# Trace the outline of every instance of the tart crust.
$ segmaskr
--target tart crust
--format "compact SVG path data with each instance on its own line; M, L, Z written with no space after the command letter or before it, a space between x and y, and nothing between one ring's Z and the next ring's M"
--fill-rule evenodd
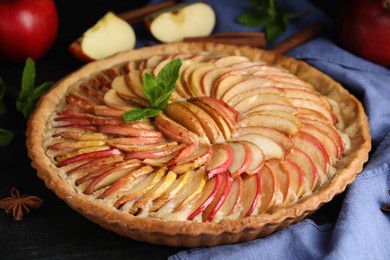
M27 136L27 144L29 156L32 160L32 166L37 169L37 174L54 193L71 207L92 221L107 229L127 237L156 244L193 247L227 244L246 241L265 236L300 221L312 213L325 203L329 202L335 195L344 191L347 185L353 181L358 173L362 171L363 165L368 159L368 154L371 147L371 142L367 118L362 105L358 100L339 84L323 73L303 62L267 51L246 47L207 43L174 43L143 48L118 54L107 59L90 63L61 80L45 95L40 100L28 123ZM153 218L138 218L120 211L90 198L79 192L70 184L62 180L56 171L56 167L46 155L46 149L44 145L45 134L47 130L47 122L72 85L101 71L131 60L144 59L157 54L171 54L183 52L199 52L203 51L245 56L252 60L261 60L267 63L281 66L304 81L308 82L319 92L333 99L338 103L345 126L344 132L348 134L351 141L350 148L335 166L337 171L333 178L312 195L300 199L298 203L280 207L276 207L269 212L256 216L251 216L236 220L223 220L219 223L183 221L164 221Z

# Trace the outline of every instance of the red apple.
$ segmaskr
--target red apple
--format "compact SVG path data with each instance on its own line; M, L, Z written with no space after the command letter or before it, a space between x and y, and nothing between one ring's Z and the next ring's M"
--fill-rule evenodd
M39 59L47 52L54 42L56 38L58 30L58 20L57 11L53 0L0 0L0 57L13 62L24 62L29 57L35 60Z
M390 0L349 0L345 5L341 12L337 27L337 37L341 46L350 51L364 58L384 66L389 67L390 65L390 50L389 46L390 38Z

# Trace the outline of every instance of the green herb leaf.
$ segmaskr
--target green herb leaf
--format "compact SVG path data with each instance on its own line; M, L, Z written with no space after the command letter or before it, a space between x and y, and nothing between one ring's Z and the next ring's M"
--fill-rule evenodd
M14 134L10 131L0 128L0 146L7 146L12 140L14 136Z
M140 109L142 108L133 109L124 113L123 119L128 122L139 120L145 118L153 117L162 112L166 107L174 90L175 90L176 83L179 77L179 73L182 63L181 59L177 58L167 63L160 71L156 77L154 77L150 74L146 73L143 78L143 91L149 102L150 108Z
M278 4L277 0L248 0L251 8L238 17L238 22L245 25L250 26L265 26L266 37L270 42L274 41L279 35L286 31L288 25L288 21L291 19L303 15L296 13L291 13L289 12Z
M125 112L123 116L126 122L130 122L140 120L144 118L148 118L153 117L162 112L162 110L153 108L144 108L146 109L138 108L133 108L133 109L126 112Z
M18 111L22 112L25 118L28 118L32 111L34 110L36 101L40 98L40 96L50 88L54 84L51 82L46 82L40 85L39 87L35 88L35 78L36 74L35 63L30 57L26 61L22 76L21 89L18 97L16 103L16 107Z

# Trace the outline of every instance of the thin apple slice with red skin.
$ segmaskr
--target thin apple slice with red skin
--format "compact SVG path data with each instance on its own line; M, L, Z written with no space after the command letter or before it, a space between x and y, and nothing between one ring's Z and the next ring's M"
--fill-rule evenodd
M119 96L115 90L113 89L111 89L107 91L104 96L104 102L106 106L116 109L124 111L128 111L135 107L135 106L127 102Z
M302 131L303 131L312 135L319 140L327 151L331 158L332 163L336 161L340 158L341 154L341 151L336 143L329 134L322 130L322 128L318 128L317 126L309 124L303 124Z
M90 140L88 141L63 141L55 143L49 146L48 149L52 150L63 151L67 151L79 149L87 147L101 146L106 145L106 141L104 140L99 140L101 141L95 140Z
M93 159L105 157L113 155L121 155L124 153L118 149L114 148L109 148L109 149L94 151L92 152L79 154L73 157L64 160L57 164L57 167L61 167L66 166L70 164L90 159Z
M286 160L290 160L297 164L303 173L305 182L311 191L314 191L318 185L319 177L318 169L313 161L310 157L310 156L298 148L294 147L291 152L286 156Z
M211 96L211 94L213 90L214 83L218 80L219 77L225 73L226 73L231 70L230 68L222 67L218 68L215 68L205 73L202 78L201 82L201 87L202 91L205 95L206 96Z
M193 100L192 103L196 105L202 109L208 114L209 114L214 121L217 125L222 133L225 139L225 140L229 140L231 138L233 126L231 125L229 120L224 118L218 111L211 107L205 104L198 100Z
M263 166L265 162L265 156L263 151L261 150L259 146L254 143L250 141L240 140L240 142L244 143L250 148L251 152L251 158L250 163L247 168L245 172L249 175L253 175L259 172Z
M85 125L73 124L69 124L67 125L61 125L55 126L55 128L59 128L72 129L76 129L80 130L96 132L98 127L90 125Z
M233 179L231 187L228 195L227 196L225 201L214 217L222 219L237 219L240 215L243 208L242 204L243 202L243 182L241 176L237 176L237 177ZM218 221L218 219L215 220Z
M303 172L297 163L289 159L285 159L280 162L281 164L282 169L283 169L287 172L289 172L289 174L291 182L291 186L293 191L299 199L302 195L303 195L309 192L308 186L307 186L305 182L305 178Z
M215 176L223 173L227 171L230 167L233 161L233 150L231 146L225 143L221 143L219 144L214 144L212 147L212 153L211 157L207 163L205 164L208 177L210 179Z
M264 213L268 211L274 206L278 203L277 200L278 194L279 192L278 183L275 172L273 170L268 164L265 164L260 171L259 174L261 178L261 202L257 213L260 214Z
M181 150L181 149L185 147L185 144L179 144L181 145L176 145L168 146L160 148L157 148L154 150L140 151L126 152L125 157L125 159L139 159L141 160L149 158L153 159L157 158L161 158L177 152Z
M98 106L99 104L78 94L77 92L73 91L71 91L66 97L66 101L68 105L74 106L83 111L88 112L93 112L93 107Z
M139 198L151 190L157 185L167 172L167 168L161 168L156 171L157 172L152 172L149 176L148 181L146 185L144 184L142 189L134 189L134 191L130 193L124 195L117 200L115 202L113 206L117 208L119 208L125 204L125 203ZM128 180L124 179L116 183L120 184L120 188L127 184L135 179L131 176ZM113 192L118 190L116 186L115 188L112 192L110 191L111 195ZM112 185L110 188L113 187ZM103 192L102 195L104 194Z
M218 192L221 186L222 181L223 177L220 173L214 177L210 179L207 181L200 197L196 201L192 202L194 205L195 210L187 217L187 220L193 220L196 216L200 214L212 203Z
M236 74L231 73L231 71L228 71L220 76L217 80L215 80L211 90L211 94L210 97L217 99L222 99L226 92L230 90L232 88L237 85L244 80L245 80L245 76L244 75Z
M190 171L200 167L200 166L205 165L207 161L211 158L213 151L212 147L208 145L200 145L196 152L187 157L186 159L179 163L170 167L170 171L171 170L178 174L182 174L188 171Z
M83 193L88 195L93 193L95 191L107 186L109 186L126 176L132 175L132 172L141 172L146 174L152 172L153 168L149 166L143 166L142 168L140 162L135 162L132 164L128 164L121 167L115 167L114 169L107 171L93 179L85 189ZM112 190L117 190L115 187L119 187L119 185L114 185L109 191L105 190L105 194L110 194ZM103 195L99 198L105 197L107 195Z
M309 134L301 133L301 132L292 136L292 140L297 148L298 148L310 156L315 164L322 173L326 175L328 174L330 166L330 157L326 150L320 142L316 138Z
M208 139L205 131L202 126L202 125L197 117L188 109L180 102L174 102L176 103L172 103L168 104L164 111L164 114L184 127L198 135L200 143L203 143L210 144L209 139Z
M233 179L229 174L228 171L221 175L223 176L222 183L219 190L217 194L210 205L203 211L202 217L203 221L209 222L213 221L214 217L225 202L230 191L232 185Z
M275 174L277 181L279 189L283 195L283 202L281 202L285 205L289 204L295 201L296 199L296 195L293 189L291 173L285 169L282 165L280 160L270 160L265 163L270 167L271 167Z
M329 123L324 123L323 121L314 119L302 118L301 117L301 121L305 124L309 124L315 126L330 135L333 140L335 141L338 146L338 148L341 156L345 149L345 147L344 141L340 134L336 129L334 125L332 125Z
M175 141L168 141L164 140L163 142L141 145L136 144L132 145L113 143L110 144L114 146L115 146L119 149L125 152L131 153L132 152L154 152L155 150L159 150L163 148L174 147L180 145Z
M247 98L243 99L234 106L233 107L233 108L241 113L245 113L251 109L260 105L273 103L274 104L279 104L292 106L293 105L289 99L285 97L276 94L266 93L262 93L254 95L253 95Z
M240 127L253 126L258 126L272 128L281 132L287 135L288 136L290 136L297 133L298 132L298 128L296 124L288 119L287 119L283 117L271 115L264 115L254 114L256 115L251 115L242 119L239 125Z
M332 110L317 102L309 99L297 98L293 98L295 99L290 99L292 104L296 107L299 108L299 107L311 109L316 111L320 113L326 117L329 121L329 122L333 124L337 123L337 117Z
M326 124L334 125L332 121L331 123L328 118L324 115L317 111L312 109L300 107L296 107L299 113L297 115L298 118L303 119L318 120Z
M209 91L207 94L205 91L202 87L198 87L202 85L202 80L205 74L209 72L210 70L215 69L215 65L211 63L203 63L202 65L197 68L194 69L189 77L189 86L191 87L192 91L194 94L194 96L208 96L210 95Z
M156 144L166 142L166 141L162 136L160 137L122 137L114 138L107 140L107 144L114 146L117 144L122 145L138 145L140 146L145 145Z
M155 120L156 128L161 131L162 134L180 143L183 143L189 145L193 143L198 144L199 142L199 136L195 133L189 130L180 124L176 122L168 117L163 113L159 113L155 118Z
M298 110L294 107L289 105L281 104L270 103L266 104L263 104L255 107L247 111L246 114L254 114L258 112L277 111L282 111L286 113L288 113L292 115L296 115L298 112Z
M245 99L252 97L259 94L272 94L282 96L283 92L283 90L284 89L272 86L263 87L265 86L260 86L256 88L252 88L245 90L244 89L240 92L228 99L226 97L225 102L228 104L232 107L235 107L237 104ZM248 84L247 86L252 86Z
M247 217L253 214L257 214L256 209L260 206L261 200L260 202L261 192L261 178L260 173L256 173L255 175L242 175L243 185L243 198L244 198L242 206L243 206L243 209L241 213L241 217Z
M162 134L160 132L153 130L134 127L135 126L124 124L126 125L118 126L112 126L108 125L102 126L99 127L98 132L106 134L117 135L128 137L145 137L158 138L162 138Z
M105 140L109 137L107 135L100 133L86 133L75 131L63 131L59 133L57 133L52 137L60 137L64 139L79 141L84 141L101 140Z
M200 68L205 68L205 71L208 71L209 69L215 67L211 64L203 63L194 63L192 62L182 71L180 80L183 85L184 88L189 95L190 96L202 96L203 94L201 88L199 88L200 84L201 84L200 79L201 79L202 75L198 75L198 78L192 78L192 74L197 70ZM198 81L199 83L195 82Z
M241 80L241 81L234 85L223 94L220 98L226 102L230 101L230 100L244 91L249 91L252 89L257 89L266 88L272 86L273 86L274 83L272 81L262 78L255 77L252 75L248 76L247 76Z
M149 210L151 212L155 212L159 210L162 207L185 187L191 178L192 172L190 171L177 177L174 183L169 187L165 193L161 195L158 199L154 200L152 205Z
M94 113L95 115L104 117L121 118L122 120L123 116L124 111L116 109L101 105L102 106L98 106L94 107Z
M287 96L285 97L293 99L296 98L300 98L309 99L319 103L326 107L326 108L331 109L331 107L326 98L318 93L315 92L308 89L294 88L284 88L284 96Z
M140 98L147 100L143 92L143 72L139 70L130 70L129 73L126 74L124 79L128 88L132 90L132 92L138 96Z
M97 183L93 190L97 190L103 187L110 185L111 186L107 189L96 198L100 199L104 199L108 196L112 195L119 190L127 185L135 179L149 174L154 172L153 168L149 166L143 166L134 169L126 174L125 175L113 173L110 174L106 173L102 175L97 178L92 182L90 184L84 192L86 194L88 194L87 191L89 189L96 183ZM111 178L110 180L107 178ZM99 179L101 179L100 181L99 183Z
M164 194L174 182L176 180L177 176L174 172L170 171L168 171L159 183L158 183L148 192L138 199L136 203L133 205L129 211L130 214L134 215L138 215L147 214L151 205L150 202L152 202ZM142 211L140 214L139 211ZM144 211L148 211L146 212L142 212Z
M267 111L260 111L253 114L247 116L255 116L257 115L262 116L262 115L279 117L288 120L294 124L298 129L301 128L302 124L302 122L295 116L287 112L283 111L280 111L271 110Z
M221 114L224 118L228 119L227 122L232 129L233 130L235 125L240 121L240 115L235 109L231 107L226 103L224 101L209 97L206 96L202 96L195 99L199 100L209 106L213 108Z
M121 162L125 159L123 155L110 155L112 156L108 156L100 158L93 159L78 166L67 171L67 175L73 174L79 172L83 170L92 170L108 165L115 163Z
M59 122L69 123L81 125L91 125L91 123L89 119L79 117L69 116L61 116L56 118L55 117L54 121Z
M194 153L196 152L197 146L197 145L193 143L189 145L187 145L178 152L175 156L175 157L168 161L167 161L165 165L168 166L172 165L177 164L183 161L188 157Z
M279 144L282 146L286 153L290 151L293 147L294 145L293 143L287 135L275 129L266 127L258 126L248 126L246 127L241 127L237 128L237 132L239 135L254 134L260 134L268 137L273 139L274 140Z
M262 151L266 160L275 159L283 159L286 154L282 146L273 139L269 137L259 134L255 133L257 134L250 134L242 135L240 136L240 140L245 140L253 143L259 147Z
M191 111L199 121L205 132L208 139L209 139L210 143L214 143L221 142L224 140L223 135L220 130L219 128L211 116L205 111L196 105L189 102L181 102L181 104Z
M232 177L235 178L240 175L244 172L246 172L248 168L252 162L252 150L249 144L248 143L250 142L240 141L232 141L227 143L232 149L233 151L233 160L228 170Z
M214 63L216 67L230 67L236 64L239 64L243 62L249 61L249 59L247 57L238 55L232 55L230 56L222 57L217 59Z

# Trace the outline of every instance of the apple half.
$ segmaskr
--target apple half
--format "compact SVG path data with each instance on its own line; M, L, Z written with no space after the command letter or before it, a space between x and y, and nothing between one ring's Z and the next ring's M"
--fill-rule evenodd
M157 40L167 43L181 41L185 38L190 37L196 37L207 36L211 34L216 22L216 16L214 11L209 4L201 2L195 3L188 3L176 5L159 11L145 18L145 22L151 33Z
M99 20L94 26L89 29L78 39L71 44L68 49L70 53L78 59L86 62L103 59L121 51L130 50L134 48L136 41L136 37L132 26L111 12L109 12Z

